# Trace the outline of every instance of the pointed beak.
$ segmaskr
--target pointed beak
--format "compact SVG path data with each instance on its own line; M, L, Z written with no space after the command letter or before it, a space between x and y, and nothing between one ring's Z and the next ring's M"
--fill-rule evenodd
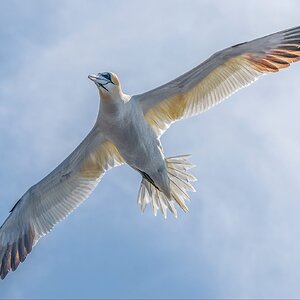
M95 82L96 81L100 79L98 75L91 74L93 75L88 75L88 78L93 81Z

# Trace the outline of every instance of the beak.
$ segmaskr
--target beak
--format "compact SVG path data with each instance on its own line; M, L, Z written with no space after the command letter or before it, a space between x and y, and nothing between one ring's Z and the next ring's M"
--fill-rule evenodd
M103 85L105 85L109 82L107 80L102 77L101 76L92 74L93 75L88 75L88 78L94 82L95 82L96 85L99 86L107 91L109 90Z
M97 78L99 80L100 79L98 75L88 75L88 78L93 81L97 81Z

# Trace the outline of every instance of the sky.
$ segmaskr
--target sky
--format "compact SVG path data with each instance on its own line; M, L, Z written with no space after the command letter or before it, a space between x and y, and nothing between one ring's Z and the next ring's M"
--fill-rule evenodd
M258 298L300 298L300 292L300 183L299 86L300 64L295 64L288 69L266 76L202 115L174 124L162 138L166 157L191 153L191 160L198 166L191 171L198 179L194 186L198 192L191 194L190 213L179 212L178 220L170 215L165 221L161 215L154 217L149 207L144 214L140 213L136 200L141 177L127 166L118 167L108 172L92 195L64 221L57 225L49 235L41 239L23 264L0 283L0 298ZM0 182L0 220L4 221L10 209L29 187L45 176L75 148L90 130L96 119L99 103L96 87L87 78L88 74L112 70L120 76L124 93L139 94L171 80L200 63L215 52L226 47L298 25L300 9L298 1L217 1L91 1L66 0L42 1L0 1Z

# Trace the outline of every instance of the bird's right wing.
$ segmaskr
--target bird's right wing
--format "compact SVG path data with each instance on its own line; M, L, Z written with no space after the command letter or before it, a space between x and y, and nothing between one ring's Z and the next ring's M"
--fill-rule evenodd
M61 163L58 167L38 183L30 188L15 205L10 212L9 216L0 228L0 276L3 280L8 272L17 268L20 262L23 262L29 252L39 239L50 231L54 225L63 219L85 200L95 188L106 171L111 168L122 164L123 160L114 145L103 137L96 126L66 160Z
M176 79L168 83L143 94L134 96L141 106L147 121L156 133L159 136L175 121L196 115L207 110L222 101L241 88L248 85L262 75L271 72L275 72L282 68L288 67L291 63L300 60L300 27L296 27L291 29L272 34L252 41L236 45L223 50L216 53L204 62Z

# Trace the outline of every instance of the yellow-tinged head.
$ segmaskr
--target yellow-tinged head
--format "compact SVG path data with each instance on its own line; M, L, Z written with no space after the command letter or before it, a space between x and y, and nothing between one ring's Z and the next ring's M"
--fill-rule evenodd
M96 85L100 93L101 98L114 98L121 95L122 94L121 89L121 87L119 79L116 74L115 74L111 72L102 72L104 73L99 73L96 75L89 75L88 78L93 81Z

